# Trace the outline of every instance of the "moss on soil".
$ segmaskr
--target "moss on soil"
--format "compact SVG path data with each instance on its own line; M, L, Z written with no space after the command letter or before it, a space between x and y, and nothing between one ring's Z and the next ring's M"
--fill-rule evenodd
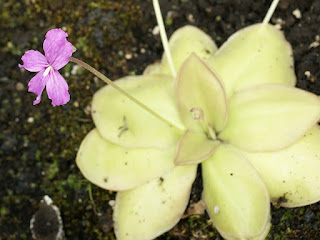
M90 116L90 104L93 93L104 85L87 72L69 64L61 71L68 81L71 96L71 100L66 106L53 108L45 95L39 105L32 106L35 95L27 92L27 83L34 74L21 71L17 66L23 53L30 49L36 49L41 51L44 35L51 28L61 27L69 33L69 40L78 48L74 56L87 62L113 79L130 74L140 74L147 65L160 58L162 51L160 37L152 35L152 30L156 24L152 9L151 1L126 0L68 1L59 0L35 1L0 0L1 9L0 14L0 106L0 183L0 240L31 239L29 224L32 215L37 211L40 201L45 194L49 195L61 211L67 239L114 239L110 221L112 210L108 203L115 195L90 184L83 178L74 161L80 142L94 126ZM200 27L215 39L219 46L235 31L245 26L261 21L271 1L263 1L239 0L235 1L191 0L165 0L160 1L167 24L168 36L177 28L187 24L193 24ZM319 31L320 2L309 0L301 2L282 0L273 20L280 18L285 21L283 28L288 39L293 45L296 62L296 71L299 78L298 86L320 95L320 66L319 48L308 48ZM320 204L314 204L307 207L291 209L272 209L272 228L267 239L319 239L320 233ZM191 216L183 220L174 228L158 239L220 239L207 216ZM201 178L197 179L192 192L191 203L199 200L201 191ZM291 12L297 8L302 12L302 19L296 19ZM90 200L88 192L91 186L94 203ZM311 77L305 77L305 71L310 71Z

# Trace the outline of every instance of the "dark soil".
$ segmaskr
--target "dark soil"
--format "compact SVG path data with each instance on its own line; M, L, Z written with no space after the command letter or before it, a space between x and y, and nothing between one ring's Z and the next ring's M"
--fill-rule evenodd
M0 106L0 240L31 239L29 224L31 217L39 208L39 202L45 194L49 195L60 209L67 239L114 239L113 231L109 229L112 210L108 203L115 195L90 184L82 176L75 164L75 156L80 143L89 130L94 127L90 114L90 104L93 93L104 84L89 73L80 69L76 69L73 64L68 64L61 72L66 78L69 84L71 100L66 106L53 108L44 93L41 103L36 106L31 105L36 95L27 92L27 83L34 74L20 71L17 66L24 52L30 49L42 50L42 43L45 34L50 28L64 27L69 35L69 41L78 48L74 55L100 70L113 80L129 74L141 74L145 67L162 56L160 37L152 35L152 30L156 25L151 0L98 0L94 1L84 0L60 0L36 1L0 0ZM261 22L272 0L161 0L160 4L167 23L166 27L169 36L178 28L187 24L192 24L204 30L220 45L234 32L253 23ZM295 66L299 87L320 95L320 47L309 47L320 33L320 0L295 1L291 0L282 0L272 19L273 24L282 20L281 26L294 50ZM267 239L320 239L320 203L305 207L292 209L272 209L272 228ZM158 239L221 239L210 223L206 215L195 215L182 220L178 225ZM191 202L199 201L201 190L200 177L194 185ZM302 15L301 19L297 19L292 13L295 9L299 9ZM92 192L94 203L88 196Z

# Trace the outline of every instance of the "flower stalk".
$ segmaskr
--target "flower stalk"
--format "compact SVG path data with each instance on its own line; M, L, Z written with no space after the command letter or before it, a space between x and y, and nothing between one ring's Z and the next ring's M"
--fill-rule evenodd
M174 78L176 78L176 72L173 63L171 53L169 47L168 40L161 12L158 0L153 0L153 4L155 12L158 25L160 30L160 34L163 47L167 58L170 69Z
M279 0L273 0L273 1L264 19L263 20L263 24L267 24L270 20L279 2Z

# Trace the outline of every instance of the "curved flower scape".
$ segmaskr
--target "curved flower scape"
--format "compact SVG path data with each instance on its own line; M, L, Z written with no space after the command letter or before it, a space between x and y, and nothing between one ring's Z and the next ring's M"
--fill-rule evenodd
M96 129L92 130L82 142L77 157L77 163L84 176L102 188L118 191L114 210L115 232L118 239L152 239L171 229L179 220L187 205L191 187L196 175L197 164L202 162L203 188L203 198L208 212L220 234L226 239L264 239L270 229L270 200L286 207L302 206L320 201L320 148L320 129L317 123L320 116L320 101L317 96L294 87L296 81L293 66L292 52L282 33L269 24L257 24L236 32L219 50L208 36L195 27L187 26L176 31L169 41L175 67L179 72L177 79L173 79L164 55L161 62L148 67L143 76L130 76L118 80L117 84L170 122L171 128L107 86L98 91L93 98L92 114Z
M44 55L38 51L32 50L27 51L22 57L23 65L18 64L20 68L24 68L31 72L38 72L30 81L28 85L29 91L34 93L37 95L36 100L32 103L35 105L40 103L42 93L45 87L49 98L52 102L52 106L64 105L70 100L70 96L68 92L68 86L65 80L58 71L68 63L73 51L73 47L71 43L66 40L68 34L61 29L53 29L47 32L43 45L45 55Z

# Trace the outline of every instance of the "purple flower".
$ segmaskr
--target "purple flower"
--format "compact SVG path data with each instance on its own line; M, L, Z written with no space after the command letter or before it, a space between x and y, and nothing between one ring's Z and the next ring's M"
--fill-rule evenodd
M31 72L38 72L30 81L28 84L28 91L37 94L36 100L33 103L34 106L40 102L42 93L45 87L49 98L52 102L52 106L64 105L70 100L70 96L68 92L68 85L65 80L58 71L68 63L73 51L73 45L65 38L69 35L61 29L53 29L47 32L43 45L45 55L44 55L38 51L32 50L27 51L22 57L23 65L18 64L21 69L22 67Z

